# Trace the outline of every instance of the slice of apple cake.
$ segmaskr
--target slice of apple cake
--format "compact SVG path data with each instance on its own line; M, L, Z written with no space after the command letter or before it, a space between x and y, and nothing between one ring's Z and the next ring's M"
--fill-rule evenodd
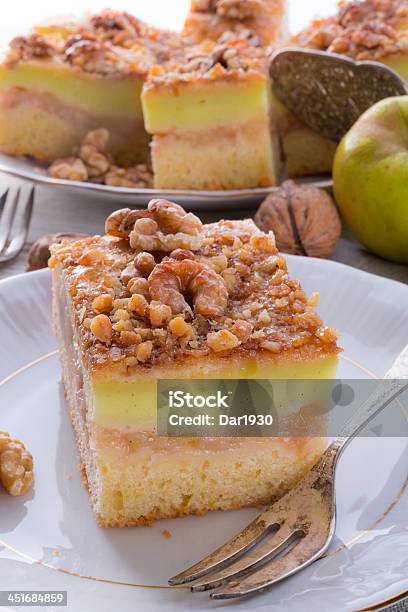
M161 379L258 379L330 378L335 375L338 351L335 332L325 327L315 311L315 299L308 301L298 282L289 277L285 260L277 251L273 236L262 233L251 221L224 221L202 226L199 219L176 204L156 199L143 211L125 209L113 213L106 222L106 234L52 247L53 304L55 327L59 343L64 385L84 473L98 523L102 526L144 525L158 519L268 503L292 487L321 454L326 442L320 437L233 438L166 438L157 434L157 381Z
M106 10L101 13L74 20L55 20L35 27L30 35L17 37L12 42L0 69L0 150L13 155L29 155L39 160L49 162L71 155L73 149L89 131L100 128L108 130L110 134L109 153L113 155L117 163L129 165L147 160L149 139L144 127L140 96L147 73L151 66L165 62L171 57L175 59L183 52L184 44L178 34L162 31L147 25L129 14Z
M252 44L250 38L245 37L225 36L222 42L211 44L190 56L186 62L169 70L159 67L151 70L142 94L142 102L146 128L153 137L152 146L152 162L156 188L162 189L184 189L207 190L239 189L274 185L279 181L280 167L279 145L274 125L270 115L270 84L267 72L267 59L263 49Z

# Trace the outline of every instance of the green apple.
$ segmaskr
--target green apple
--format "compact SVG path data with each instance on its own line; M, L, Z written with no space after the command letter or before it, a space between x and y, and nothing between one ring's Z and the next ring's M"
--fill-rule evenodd
M343 139L336 153L333 172L335 196L340 211L344 220L364 245L370 250L383 258L402 263L408 263L408 95L382 100L364 113Z

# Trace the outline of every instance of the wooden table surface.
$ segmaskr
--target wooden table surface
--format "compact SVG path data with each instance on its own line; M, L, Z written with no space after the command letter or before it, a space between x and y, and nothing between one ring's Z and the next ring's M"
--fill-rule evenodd
M60 189L43 186L37 186L33 216L27 244L23 253L13 262L6 264L0 264L0 280L15 274L26 272L27 252L30 245L43 234L67 231L75 231L93 234L103 232L105 219L113 209L125 207L120 200L110 202L102 201L95 196L88 196ZM408 266L393 264L370 254L361 247L346 229L331 259L354 267L408 284ZM205 213L198 213L204 222L214 221L223 218L240 218L253 216L254 209L235 211L226 207L221 211L209 211ZM8 187L14 188L21 186L23 194L28 192L31 184L0 173L0 194Z

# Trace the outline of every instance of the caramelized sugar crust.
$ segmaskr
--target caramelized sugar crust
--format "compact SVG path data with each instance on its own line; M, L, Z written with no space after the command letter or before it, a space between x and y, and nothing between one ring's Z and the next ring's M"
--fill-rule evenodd
M358 60L379 60L389 55L408 50L408 5L406 0L353 0L340 2L338 14L324 19L315 19L310 26L295 37L292 42L298 46L332 52L346 55Z
M129 371L184 363L191 360L224 358L230 361L244 357L273 356L280 359L295 354L316 357L337 353L336 332L324 326L315 310L317 294L307 298L298 281L289 278L285 259L278 253L273 235L261 232L252 221L224 221L202 226L200 220L177 205L163 200L152 200L147 210L136 211L125 209L112 214L106 222L107 234L51 247L50 265L57 275L63 274L63 282L72 299L74 319L88 365L94 370L122 363Z

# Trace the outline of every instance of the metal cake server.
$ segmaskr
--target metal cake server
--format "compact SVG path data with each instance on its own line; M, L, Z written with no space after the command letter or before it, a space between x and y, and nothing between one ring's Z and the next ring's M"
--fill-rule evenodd
M210 596L214 599L228 599L251 595L261 592L282 580L297 573L321 557L328 548L334 535L336 521L335 494L335 473L339 458L346 447L363 428L378 414L408 389L408 346L397 360L384 381L346 424L339 438L335 440L312 469L295 488L264 512L240 533L209 556L169 580L170 585L182 585L195 581L191 588L194 592L216 589Z
M356 121L366 110L379 101L388 97L408 94L408 85L397 73L383 64L371 61L356 61L347 57L327 52L294 48L288 48L277 52L272 56L270 71L273 91L278 98L291 112L308 126L325 137L336 142L340 141Z

